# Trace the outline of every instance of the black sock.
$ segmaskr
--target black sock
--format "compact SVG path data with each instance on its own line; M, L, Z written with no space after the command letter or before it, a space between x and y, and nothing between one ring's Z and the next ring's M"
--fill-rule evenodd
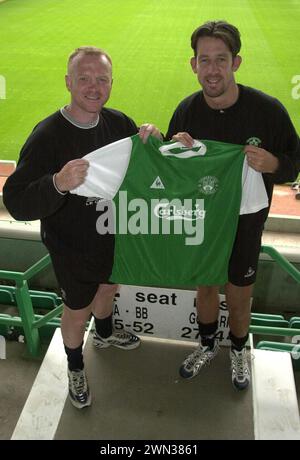
M79 347L78 347L74 349L70 348L65 345L64 344L65 351L67 355L68 365L69 370L73 371L74 370L82 370L84 367L82 350L83 342L82 343Z
M205 324L198 321L199 331L201 339L201 344L204 346L208 346L211 351L214 347L215 343L215 334L218 328L218 321L212 322L214 323L209 323Z
M234 336L230 330L229 337L231 341L231 349L234 350L240 351L244 348L249 336L248 332L247 335L243 337L236 337L235 334Z
M95 325L96 331L99 336L103 338L105 338L109 337L112 333L113 330L112 325L112 313L111 315L103 319L97 319L94 314L95 321Z

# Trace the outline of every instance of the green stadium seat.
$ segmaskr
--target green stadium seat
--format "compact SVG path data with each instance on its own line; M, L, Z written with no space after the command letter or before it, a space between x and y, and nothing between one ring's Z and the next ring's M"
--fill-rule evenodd
M289 325L291 328L300 329L300 317L292 317L289 322Z
M276 314L272 314L258 313L252 312L251 314L251 318L256 318L273 319L284 320L284 317L281 315Z
M9 305L15 305L15 300L14 296L11 291L3 288L0 288L0 304Z
M277 327L288 328L289 326L289 321L283 319L271 318L265 318L251 317L251 325L256 326L273 327Z
M62 301L61 297L59 297L56 293L52 292L35 290L29 290L29 293L32 300L33 307L37 308L46 309L51 309L57 306L61 305ZM16 305L15 293L16 289L15 286L8 286L0 286L0 304Z
M30 295L33 307L36 308L45 309L49 309L49 310L54 308L59 305L56 303L56 299L51 296L45 295L32 295L30 292Z

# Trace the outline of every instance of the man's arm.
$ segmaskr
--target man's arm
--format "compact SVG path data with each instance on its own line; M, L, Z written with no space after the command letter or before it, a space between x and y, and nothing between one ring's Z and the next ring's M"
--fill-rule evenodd
M34 134L32 134L27 141L21 151L19 161L16 170L7 180L4 186L3 193L3 200L6 207L13 217L17 220L34 220L43 218L52 214L63 205L67 198L66 194L62 193L57 187L53 177L56 171L55 166L54 156L51 151L50 142L43 141Z
M276 140L277 151L272 153L262 148L251 145L247 145L244 150L244 151L247 156L247 161L250 166L257 171L263 173L268 174L274 183L279 183L292 182L297 178L300 168L300 144L299 137L296 132L289 117L284 110L279 126L278 124L279 132L274 131L274 136Z
M245 155L246 153L248 165L258 172L262 173L266 173L275 174L279 167L279 159L274 155L262 148L251 145L247 145L244 150Z
M278 166L273 175L273 179L274 183L279 184L287 182L292 182L296 180L298 175L300 171L300 140L298 135L294 132L295 133L291 133L287 139L286 146L277 156L278 162Z
M293 182L297 177L300 170L300 142L299 137L285 108L281 105L282 111L281 109L277 127L274 133L276 146L278 146L274 152L270 152L278 159L278 165L275 171L273 172L271 177L273 182L278 184L288 182Z

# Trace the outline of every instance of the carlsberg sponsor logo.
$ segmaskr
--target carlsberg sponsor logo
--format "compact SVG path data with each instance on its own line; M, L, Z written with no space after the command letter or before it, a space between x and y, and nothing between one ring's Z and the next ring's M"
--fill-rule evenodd
M170 201L166 199L152 199L148 202L141 198L136 198L128 201L127 196L127 192L123 191L119 193L119 204L117 212L114 202L98 201L96 210L103 212L97 220L96 226L98 234L105 234L109 233L120 234L128 234L174 235L185 234L185 245L198 245L202 243L204 239L204 223L206 211L204 209L204 199L186 199L182 200L178 199L174 199Z
M200 204L198 203L195 205L195 209L192 209L191 201L193 200L184 200L184 205L180 204L179 207L176 207L176 204L172 203L176 200L172 200L171 202L161 203L157 204L154 209L154 213L157 217L164 218L168 220L191 220L189 221L200 219L205 219L205 211L200 208ZM189 203L187 206L186 202L188 201ZM199 201L204 201L202 200L196 200Z

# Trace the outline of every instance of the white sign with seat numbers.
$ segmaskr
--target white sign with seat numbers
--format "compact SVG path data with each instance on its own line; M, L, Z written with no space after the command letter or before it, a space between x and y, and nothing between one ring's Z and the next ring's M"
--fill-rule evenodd
M196 291L192 291L179 289L172 289L122 285L115 297L114 316L114 325L116 329L125 328L139 335L166 339L190 341L198 341L199 337L197 321L196 304ZM228 339L229 330L228 325L228 313L224 295L220 295L219 329L216 336L220 341L220 345L229 345L230 341Z

